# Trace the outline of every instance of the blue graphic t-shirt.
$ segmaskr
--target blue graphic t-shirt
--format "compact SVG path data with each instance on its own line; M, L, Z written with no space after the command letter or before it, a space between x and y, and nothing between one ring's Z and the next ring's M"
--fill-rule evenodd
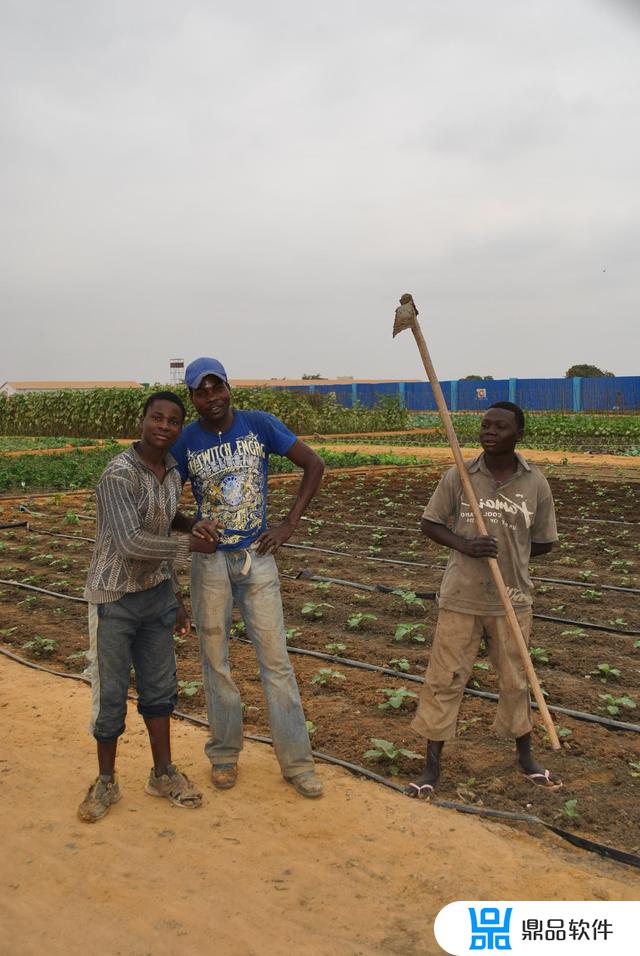
M220 433L206 431L197 420L186 427L170 451L177 462L183 481L190 480L198 508L198 517L220 520L223 527L219 547L222 551L248 547L266 528L268 457L272 452L284 456L296 441L296 436L274 415L258 411L234 410L234 421L229 429Z

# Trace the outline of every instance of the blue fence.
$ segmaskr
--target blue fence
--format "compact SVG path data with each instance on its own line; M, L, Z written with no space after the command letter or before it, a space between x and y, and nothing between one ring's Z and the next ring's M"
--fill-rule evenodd
M448 406L451 410L484 410L496 401L509 400L530 411L599 412L640 410L640 376L616 377L546 379L460 380L442 382L441 386ZM412 411L436 410L436 402L429 382L397 382L331 384L313 383L297 386L273 386L295 392L307 392L319 394L335 393L338 401L349 408L355 403L369 408L385 396L398 397L406 408Z

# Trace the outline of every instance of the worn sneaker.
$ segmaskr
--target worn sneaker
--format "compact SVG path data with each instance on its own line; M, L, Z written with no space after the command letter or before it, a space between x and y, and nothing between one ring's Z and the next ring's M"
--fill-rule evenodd
M301 795L308 798L316 798L322 796L323 792L323 785L319 776L313 771L309 771L292 777L285 778L296 790Z
M233 764L226 764L212 765L211 776L212 784L218 789L230 789L236 785L238 774L238 767L236 763Z
M95 822L107 814L113 804L121 800L121 791L116 777L102 775L97 777L94 783L90 786L84 799L78 809L78 815L81 820L91 823Z
M191 783L186 775L178 770L174 764L169 764L167 768L167 773L156 777L155 770L151 769L149 779L145 787L145 793L155 796L167 798L174 805L185 808L199 808L202 803L202 793Z

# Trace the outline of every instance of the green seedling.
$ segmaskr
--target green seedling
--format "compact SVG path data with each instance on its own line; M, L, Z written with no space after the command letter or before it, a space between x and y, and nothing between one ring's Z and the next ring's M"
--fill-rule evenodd
M549 663L548 655L546 649L539 647L533 647L529 649L529 653L532 660L537 663L545 664Z
M618 698L608 692L607 694L599 694L600 699L604 701L604 709L612 716L616 716L620 714L622 708L630 710L636 709L636 701L627 695L623 695Z
M423 601L414 591L408 590L397 589L392 592L398 599L396 603L406 610L424 610L425 606Z
M586 589L581 592L582 596L587 600L591 602L600 602L602 598L602 592L598 591L594 589Z
M629 761L630 772L631 776L635 778L640 778L640 762L636 761Z
M17 601L17 606L25 606L29 608L36 604L38 600L37 596L33 595L30 595L18 602Z
M634 642L633 647L635 649L639 649L640 647L640 640L638 640Z
M311 683L323 686L330 686L346 679L345 675L338 671L328 667L323 667L316 672L311 679Z
M385 695L387 699L378 705L378 708L385 710L390 708L397 711L403 708L405 704L409 701L417 698L417 693L413 691L409 690L405 687L387 689L386 688L378 689L378 693Z
M574 798L566 801L563 806L561 811L562 815L572 820L578 819L579 815L577 808L578 800Z
M22 648L26 651L31 652L31 656L38 658L48 658L58 649L58 643L55 639L46 638L40 635L36 634L33 639L22 644Z
M393 637L394 642L400 642L406 638L418 643L424 643L426 639L423 633L425 625L421 623L411 624L401 624L397 624Z
M331 642L324 645L325 649L329 651L332 654L339 654L347 649L347 645L343 643L339 642Z
M401 747L390 741L379 738L370 738L373 748L366 751L363 755L364 759L379 761L394 761L401 757L414 760L422 760L422 755ZM391 775L397 775L399 771L398 765L390 763L387 769Z
M572 730L556 723L555 727L557 735L559 739L563 739L567 738L573 734ZM545 741L549 741L549 735L545 734L543 738Z
M394 669L399 671L406 672L410 671L410 663L406 657L400 658L393 658L388 661L388 666Z
M458 727L459 733L463 734L467 732L475 723L479 722L481 718L477 716L473 716L459 721Z
M360 629L369 622L377 621L377 616L371 613L355 612L348 617L346 623L347 628L354 630Z
M634 562L630 560L614 560L610 565L611 570L621 571L624 573L628 573L634 566Z
M577 572L577 576L581 581L587 582L594 576L594 572L591 570L580 570Z
M308 734L311 736L316 733L317 727L315 723L311 720L306 720L305 722Z
M301 609L302 616L309 617L315 620L321 620L323 617L323 608L333 608L333 605L326 602L306 602Z
M294 627L286 627L285 629L286 641L288 642L296 639L302 636L302 632Z
M624 627L628 626L628 622L622 617L617 617L619 618L612 619L608 622L611 626L618 627Z
M72 663L78 662L85 663L88 659L88 652L85 650L81 650L71 654L66 657L66 660Z
M582 628L577 627L573 628L570 628L562 632L561 631L561 636L574 637L582 637L586 636L586 631Z
M202 682L195 680L178 680L178 693L181 698L191 698L197 694L199 689L202 685Z
M622 674L619 669L610 665L607 663L599 663L595 670L591 672L591 675L597 677L602 683L606 683L609 679L618 680Z
M63 521L64 524L73 525L80 525L80 519L77 514L77 513L72 510L68 510L65 514Z
M311 585L319 592L326 593L330 591L332 586L331 582L327 582L321 581L323 582L315 582Z

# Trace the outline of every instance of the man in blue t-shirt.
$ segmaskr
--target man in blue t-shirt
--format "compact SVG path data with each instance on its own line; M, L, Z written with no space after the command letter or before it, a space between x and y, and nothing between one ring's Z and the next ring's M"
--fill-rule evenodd
M221 539L214 555L193 555L191 578L192 611L199 638L210 731L205 751L212 764L212 783L219 789L228 789L236 784L238 756L243 744L241 698L230 673L228 647L233 605L237 604L256 652L267 703L274 748L285 778L305 797L320 797L323 785L316 773L295 675L288 656L278 573L274 557L278 549L290 537L319 486L324 468L323 460L270 413L233 409L226 371L217 359L202 357L191 362L184 375L199 419L186 427L171 450L184 481L190 480L198 510L195 518L217 519ZM303 477L294 503L283 523L268 529L266 522L268 455L281 454L303 469Z

